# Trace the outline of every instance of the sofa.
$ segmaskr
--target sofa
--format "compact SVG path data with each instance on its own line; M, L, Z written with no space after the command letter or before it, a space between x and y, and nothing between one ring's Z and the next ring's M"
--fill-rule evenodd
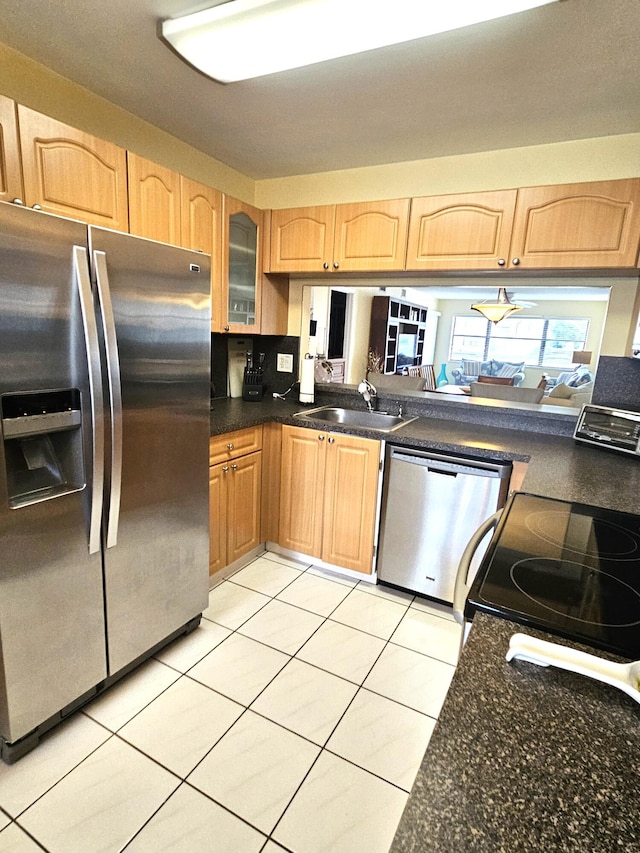
M590 402L593 389L594 380L593 375L586 367L581 367L576 370L564 372L553 378L547 377L547 385L543 402L547 404L558 405L576 408L580 408L585 404Z
M385 391L391 393L403 391L407 392L425 391L425 384L427 380L423 377L415 377L406 375L394 374L378 374L371 372L368 375L368 381L379 391Z
M524 362L513 363L492 359L488 361L477 361L463 360L458 368L452 369L452 376L456 385L468 385L477 380L479 375L492 377L509 378L513 377L515 386L519 386L525 378Z
M526 403L537 404L542 401L544 392L542 388L533 388L486 384L478 382L472 382L470 386L470 395L474 397L495 399L515 403Z

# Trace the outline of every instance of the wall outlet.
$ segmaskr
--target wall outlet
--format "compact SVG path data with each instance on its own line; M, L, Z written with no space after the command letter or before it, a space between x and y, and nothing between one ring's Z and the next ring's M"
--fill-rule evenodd
M293 354L287 354L277 353L277 371L280 372L293 373Z

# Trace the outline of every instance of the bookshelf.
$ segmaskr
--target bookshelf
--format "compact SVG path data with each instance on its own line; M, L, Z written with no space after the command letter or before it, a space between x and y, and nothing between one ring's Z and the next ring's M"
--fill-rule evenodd
M372 303L372 308L369 341L369 349L380 356L383 372L387 374L402 373L404 367L422 365L426 330L427 308L402 300L387 296L374 296Z

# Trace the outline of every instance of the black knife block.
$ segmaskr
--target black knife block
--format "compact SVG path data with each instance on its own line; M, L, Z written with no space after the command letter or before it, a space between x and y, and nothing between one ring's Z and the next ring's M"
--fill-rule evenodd
M249 402L258 402L262 401L264 390L263 381L263 374L262 369L258 368L255 369L245 368L244 372L243 383L242 400Z

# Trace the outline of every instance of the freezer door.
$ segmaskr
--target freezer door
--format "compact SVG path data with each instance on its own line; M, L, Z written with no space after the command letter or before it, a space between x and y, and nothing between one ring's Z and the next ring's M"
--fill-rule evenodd
M88 365L78 283L74 269L74 245L88 281L87 232L82 224L3 203L0 207L0 406L2 410L0 457L0 734L7 743L16 741L103 680L106 675L106 661L101 554L89 552L93 460L91 407Z
M112 443L106 466L104 563L109 673L116 673L200 613L208 604L208 480L210 325L210 256L98 228L90 228L90 252L104 319L105 373L110 379L105 390ZM111 312L115 322L111 342L108 325ZM112 346L116 344L118 364L114 371Z

